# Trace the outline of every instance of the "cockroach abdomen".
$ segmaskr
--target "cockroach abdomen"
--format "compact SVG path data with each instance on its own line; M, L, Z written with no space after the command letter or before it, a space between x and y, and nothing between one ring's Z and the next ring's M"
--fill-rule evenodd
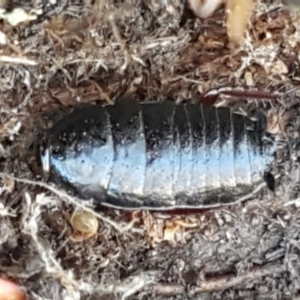
M176 105L173 101L150 103L139 103L133 100L120 100L114 105L109 106L97 105L78 108L54 124L45 134L40 156L44 168L50 175L49 180L53 180L66 188L82 199L93 199L99 204L122 209L142 209L165 210L185 208L206 208L232 204L250 197L258 185L265 181L270 189L274 190L274 178L266 173L272 167L276 167L276 144L273 138L265 139L265 123L234 112L229 108L222 108L186 103Z

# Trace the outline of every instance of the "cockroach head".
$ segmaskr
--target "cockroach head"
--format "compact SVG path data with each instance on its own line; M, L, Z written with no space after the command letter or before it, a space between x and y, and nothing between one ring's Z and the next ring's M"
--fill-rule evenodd
M31 147L34 153L37 163L39 169L46 179L49 177L50 169L50 165L51 149L49 141L49 132L56 120L61 118L62 114L60 110L49 110L51 111L44 112L39 114L34 118L32 128L34 128L33 141Z

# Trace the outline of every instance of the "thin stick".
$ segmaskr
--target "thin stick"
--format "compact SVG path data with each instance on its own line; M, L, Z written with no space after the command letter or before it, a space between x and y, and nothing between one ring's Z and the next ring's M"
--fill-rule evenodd
M59 197L61 199L66 202L71 203L80 208L86 211L91 213L97 217L105 223L109 224L110 225L115 229L120 232L123 233L130 230L133 226L136 221L137 220L134 220L125 226L120 226L116 223L108 218L107 218L96 212L93 208L89 207L85 204L82 203L75 198L62 191L59 190L54 187L43 182L35 181L27 179L18 178L10 175L6 173L0 173L0 177L4 178L6 177L12 180L26 184L38 186L44 188L48 190Z
M224 290L235 287L241 284L250 282L261 277L273 275L282 273L288 270L282 265L274 265L268 266L260 267L243 275L238 276L234 277L228 276L223 276L220 278L216 278L202 282L201 285L197 286L188 292L185 287L181 285L177 284L158 284L154 286L152 291L157 294L167 295L169 296L183 294L187 294L190 296L201 293L208 292L214 292Z

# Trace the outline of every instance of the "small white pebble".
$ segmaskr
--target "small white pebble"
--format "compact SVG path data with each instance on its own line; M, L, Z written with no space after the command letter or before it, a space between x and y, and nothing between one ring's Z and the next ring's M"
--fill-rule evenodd
M220 228L221 227L224 225L224 222L220 216L216 211L215 213L215 217L217 222Z
M205 215L201 215L200 218L200 222L204 222L205 220Z
M209 230L205 230L204 233L205 236L210 237L211 236L211 232Z
M272 34L271 33L267 31L266 34L266 38L268 39L272 38Z
M0 18L6 20L10 25L15 26L19 24L19 23L26 22L33 20L36 20L37 16L28 14L24 9L20 8L16 8L11 12L7 13L5 10L1 9L0 10Z
M226 213L225 214L224 212L223 217L226 223L231 223L232 221L232 216L230 214Z
M226 236L229 241L232 237L231 233L228 231L227 230L226 235Z
M6 45L7 43L7 38L5 34L1 31L0 32L0 44L2 45Z
M254 216L251 220L251 226L256 227L261 224L262 221L260 216Z

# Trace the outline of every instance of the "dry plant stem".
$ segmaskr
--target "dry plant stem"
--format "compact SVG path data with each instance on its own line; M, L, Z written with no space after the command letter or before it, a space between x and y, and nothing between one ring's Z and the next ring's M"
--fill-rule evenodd
M279 274L287 271L285 267L281 265L274 265L270 266L266 266L258 268L253 271L251 271L244 275L236 276L238 277L223 276L222 278L209 280L204 282L199 286L194 287L191 291L188 292L189 295L197 294L207 292L212 292L229 289L230 288L235 287L241 284L246 283L264 276L268 276L274 274ZM185 294L186 290L184 286L175 284L158 284L153 287L153 292L158 294L169 295L169 296L174 295Z
M3 178L7 177L8 178L15 181L31 185L39 186L48 190L49 191L53 193L63 200L74 205L79 208L91 213L101 220L105 223L109 224L111 226L116 230L122 233L124 233L133 229L133 225L137 221L135 220L126 225L121 226L116 223L108 218L107 218L96 212L91 208L72 197L66 193L51 186L47 184L42 182L25 179L17 178L6 173L0 173L0 176Z
M91 283L79 279L75 279L71 270L67 271L63 269L58 260L56 259L54 251L50 248L46 248L40 240L38 236L38 222L41 217L41 207L50 201L44 199L43 195L38 196L36 202L32 203L30 196L26 193L25 198L27 204L27 208L24 214L22 225L24 233L28 234L32 239L36 249L45 265L45 268L48 274L59 280L61 284L65 287L69 299L79 300L80 298L79 291L90 293L108 294L117 293L121 295L121 299L125 299L139 291L148 285L154 282L154 274L150 272L146 272L138 275L126 278L125 280L119 283L106 285Z
M226 21L227 32L229 39L233 44L240 45L243 41L248 22L252 13L254 6L253 0L227 0L226 3L227 20Z
M26 65L33 66L37 65L37 62L34 61L26 58L27 57L17 57L1 55L0 57L0 61L5 63L16 64L21 64Z
M30 196L27 193L25 197L27 204L27 210L24 214L23 223L23 231L31 237L34 243L36 249L45 265L45 268L48 274L50 274L59 280L66 289L69 295L75 299L79 299L77 298L75 290L93 291L93 287L89 284L81 282L75 280L71 271L67 272L62 268L60 264L56 259L54 253L51 249L46 249L41 242L38 237L38 221L41 215L41 206L43 201L42 197L38 197L37 203L32 204Z
M112 13L108 16L108 20L111 27L116 41L121 45L122 49L124 52L124 62L120 69L121 73L122 73L126 70L128 65L130 62L131 58L130 54L126 48L126 45L121 36L118 28L115 22L115 17L113 13Z

